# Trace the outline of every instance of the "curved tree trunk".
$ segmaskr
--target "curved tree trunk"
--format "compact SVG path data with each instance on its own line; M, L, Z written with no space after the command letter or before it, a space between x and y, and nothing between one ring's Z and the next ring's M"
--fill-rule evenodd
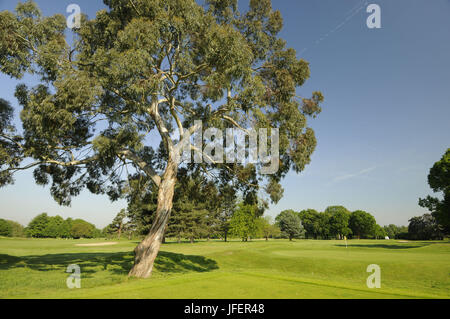
M148 234L135 249L135 260L134 265L128 275L141 278L147 278L150 276L154 262L159 251L160 247L169 218L172 207L172 201L174 192L174 188L176 180L176 167L172 162L172 165L169 163L161 181L158 192L158 199L155 219Z

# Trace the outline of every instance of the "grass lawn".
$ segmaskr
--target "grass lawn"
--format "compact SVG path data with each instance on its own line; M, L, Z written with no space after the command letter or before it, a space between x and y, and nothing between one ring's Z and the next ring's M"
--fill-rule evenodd
M0 238L0 298L306 298L450 298L450 242L399 242L395 240L350 240L346 249L344 241L280 240L242 242L236 241L226 243L217 241L190 243L167 243L163 245L156 261L152 277L148 279L130 279L126 276L133 262L133 249L138 242L122 240L115 246L75 246L75 244L101 242L102 240L13 239ZM81 268L81 289L69 289L66 285L66 269L69 264L78 264ZM381 268L381 288L369 289L366 285L367 274L366 269L369 264L378 264Z

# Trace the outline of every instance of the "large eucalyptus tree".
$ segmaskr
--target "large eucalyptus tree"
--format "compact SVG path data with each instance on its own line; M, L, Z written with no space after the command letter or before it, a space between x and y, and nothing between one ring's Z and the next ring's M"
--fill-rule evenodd
M223 184L241 185L243 190L256 189L262 184L273 200L278 200L283 192L278 182L291 169L300 172L308 162L316 144L313 130L307 127L306 117L318 115L323 98L320 92L313 92L311 99L297 96L296 90L310 76L308 63L296 56L296 51L286 46L286 42L278 36L283 24L280 12L272 10L271 0L251 0L246 13L239 13L236 0L211 0L202 5L193 0L104 0L107 9L99 11L92 20L83 15L79 28L74 29L75 41L66 40L66 18L62 15L43 17L34 2L19 3L15 12L4 11L0 13L0 71L18 80L26 73L39 78L39 83L31 88L23 84L17 86L15 95L22 108L20 115L23 128L18 131L11 125L11 108L2 101L0 120L0 179L2 186L13 182L13 172L33 167L36 184L51 184L51 194L60 205L67 205L85 187L95 194L107 193L113 201L123 195L131 181L147 180L147 192L157 192L156 212L149 233L135 249L135 262L130 272L131 276L148 277L151 273L171 211L177 172L180 165L191 167L176 160L180 150L178 141L197 128L194 120L202 120L202 128L278 128L279 135L279 170L273 175L261 175L263 164L199 162L211 178L216 178ZM192 146L194 153L203 151ZM122 171L128 166L132 172Z

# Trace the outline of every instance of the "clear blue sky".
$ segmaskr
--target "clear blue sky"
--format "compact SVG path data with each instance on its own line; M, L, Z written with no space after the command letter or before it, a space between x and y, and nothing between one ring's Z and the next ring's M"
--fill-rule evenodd
M390 223L406 225L409 218L427 212L417 205L418 199L431 193L427 183L428 170L443 154L450 144L450 0L373 0L381 9L381 29L368 29L366 25L367 16L365 0L322 0L292 1L274 1L273 7L280 10L284 19L284 28L281 35L298 52L298 56L310 61L311 77L298 93L306 96L315 90L321 90L325 97L322 114L310 122L316 133L318 144L310 165L300 174L290 173L282 183L285 190L283 199L269 210L268 214L274 216L282 210L291 208L297 210L313 208L322 212L328 205L343 205L352 210L361 209L371 212L382 226ZM87 191L75 199L71 207L60 207L50 198L49 189L34 185L31 171L18 174L15 185L0 189L0 218L14 219L26 225L34 215L44 211L50 214L83 218L101 227L105 226L126 203L122 202L110 203L106 197L91 195ZM91 18L103 4L101 0L36 0L45 14L64 13L68 4L77 3ZM17 108L17 102L13 95L16 81L0 74L0 97L9 100ZM17 2L0 0L0 10L13 10ZM33 84L33 79L25 78L22 82ZM240 6L245 8L247 2L242 0Z

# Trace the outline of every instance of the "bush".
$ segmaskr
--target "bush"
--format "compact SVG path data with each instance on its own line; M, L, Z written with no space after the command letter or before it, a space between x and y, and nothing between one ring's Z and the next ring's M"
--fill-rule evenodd
M2 219L0 219L0 236L11 237L12 235L12 227L10 223L7 222L9 221Z

